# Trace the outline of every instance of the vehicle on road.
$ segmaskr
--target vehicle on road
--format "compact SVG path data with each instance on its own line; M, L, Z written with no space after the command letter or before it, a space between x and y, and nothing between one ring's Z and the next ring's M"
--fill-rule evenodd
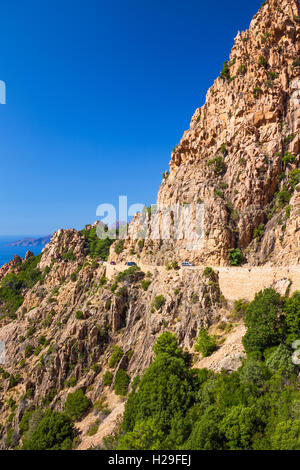
M112 265L116 265L116 262L112 261L109 263Z
M127 266L136 266L136 263L134 262L127 262Z
M192 263L187 261L183 261L185 262L182 262L182 266L185 267L192 267L195 265Z

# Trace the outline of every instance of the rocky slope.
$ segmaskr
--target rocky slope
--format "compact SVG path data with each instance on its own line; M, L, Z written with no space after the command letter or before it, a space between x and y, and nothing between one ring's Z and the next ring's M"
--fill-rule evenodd
M22 444L19 424L26 410L40 406L63 410L68 393L81 388L95 405L81 422L76 423L78 434L77 448L82 449L100 445L104 436L113 431L118 415L122 413L125 399L113 393L118 370L125 370L131 382L149 365L153 357L152 348L158 336L166 330L176 333L180 343L197 366L219 369L236 370L243 355L241 339L245 331L242 321L221 293L218 271L199 269L180 269L173 261L191 260L200 265L227 265L229 249L240 247L249 265L300 265L300 132L299 97L300 79L299 8L296 0L268 0L252 20L249 30L238 34L228 62L208 93L205 105L196 110L188 130L172 154L169 173L165 173L154 218L150 223L150 211L137 215L130 226L130 235L123 241L117 241L110 249L109 261L116 261L116 266L99 263L90 243L93 226L88 226L85 231L61 230L55 234L40 256L35 259L29 251L24 261L18 257L0 269L0 340L5 346L5 362L2 366L0 398L0 448L13 448ZM189 240L163 240L160 204L184 207L195 202L205 209L202 229L196 249L189 249ZM204 326L217 335L219 348L211 357L204 359L195 353L194 344L199 331ZM283 295L290 284L289 279L276 279ZM116 345L122 349L114 366L109 361ZM125 266L128 259L135 260L141 269ZM93 436L88 431L96 421L98 429ZM14 302L8 302L6 292L13 293ZM149 232L144 242L141 236L145 229ZM108 383L105 379L108 371L111 379Z
M299 238L300 144L300 32L299 5L297 0L270 0L265 2L253 19L248 30L238 33L228 61L207 94L205 105L194 112L189 128L171 154L170 171L166 172L158 194L156 212L151 224L146 214L138 215L132 225L132 232L125 245L128 250L135 250L134 238L138 238L140 230L148 230L146 242L141 255L146 261L162 264L170 258L187 259L199 263L228 264L228 250L239 247L250 264L254 265L269 262L277 264L296 264L300 262ZM178 207L196 203L204 204L205 212L200 246L193 250L189 250L189 240L184 233L181 240L161 240L163 228L158 221L163 212L162 205L175 207L174 212L179 211ZM152 240L157 237L155 231L159 231L158 240Z

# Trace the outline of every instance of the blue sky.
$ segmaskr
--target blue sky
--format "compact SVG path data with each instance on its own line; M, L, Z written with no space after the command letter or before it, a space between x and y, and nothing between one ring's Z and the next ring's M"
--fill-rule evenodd
M154 203L161 180L161 175L168 167L171 151L187 128L194 110L204 103L206 92L218 74L229 54L237 31L245 29L263 1L242 2L234 0L207 2L192 0L71 0L4 0L1 4L0 29L0 79L5 81L7 89L7 105L0 105L0 147L1 155L0 214L0 235L47 234L59 228L80 228L96 219L96 206L102 203L116 203L118 195L127 195L129 203Z

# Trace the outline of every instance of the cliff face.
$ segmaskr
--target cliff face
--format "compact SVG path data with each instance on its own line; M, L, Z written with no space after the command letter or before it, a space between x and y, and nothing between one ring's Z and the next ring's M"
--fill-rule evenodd
M205 105L194 113L190 125L171 155L170 172L165 174L157 199L157 204L170 206L203 203L205 210L202 241L199 249L189 251L186 237L178 241L146 240L142 256L150 262L164 263L168 258L187 259L199 263L228 264L228 249L240 247L250 264L260 264L268 262L296 264L300 262L299 237L299 198L300 128L300 28L298 0L269 0L260 9L253 19L248 30L238 33L228 61L207 94ZM139 214L132 224L138 227L147 225ZM135 248L131 237L127 241L125 247ZM148 236L153 235L153 230L148 221Z
M113 266L100 264L87 254L86 241L82 235L74 230L59 230L45 248L37 266L41 273L37 281L31 288L22 290L24 301L14 316L6 319L5 325L0 328L0 341L6 346L5 363L1 366L2 379L0 395L0 448L7 447L7 432L13 430L10 448L20 442L19 423L28 407L49 406L54 409L62 410L68 393L79 388L85 391L93 403L105 396L110 405L117 406L124 400L113 394L114 378L119 369L125 369L131 380L150 364L153 356L152 348L157 336L167 330L176 333L182 346L188 350L192 349L198 331L213 324L222 314L222 300L217 273L206 276L202 272L188 272L159 270L154 266L148 271L139 268L128 271L125 265ZM114 368L110 367L108 361L116 344L124 353ZM106 387L103 378L109 370L113 375L112 387ZM16 404L13 415L7 403L13 400ZM101 420L94 409L87 419L97 418ZM19 270L10 273L18 273L24 263L19 260ZM80 438L86 438L86 428Z
M208 93L205 105L194 113L190 127L172 154L169 174L165 174L158 196L158 205L151 223L149 211L136 216L130 226L130 237L112 246L109 260L115 260L118 265L100 264L90 248L92 226L81 232L74 230L59 230L38 258L34 258L29 251L25 261L18 257L0 269L0 280L13 295L14 304L0 291L0 341L5 345L6 355L0 393L0 448L11 448L22 443L19 424L25 410L41 406L62 410L68 393L81 388L94 403L104 398L113 411L107 419L94 407L77 427L80 433L78 447L84 448L101 443L103 436L112 430L119 411L123 409L124 399L113 393L116 374L119 369L125 369L131 380L151 363L153 345L160 334L167 330L177 334L181 347L194 356L200 367L236 369L243 354L241 339L245 329L240 319L232 316L232 304L225 299L233 300L245 294L245 285L255 280L255 287L275 286L283 294L289 289L299 289L300 237L300 55L298 3L294 0L269 0L252 20L249 30L238 34L228 62ZM188 250L186 237L176 241L163 239L162 205L181 207L197 202L204 210L201 244L197 249ZM189 259L197 264L228 265L228 250L238 247L242 250L249 266L236 269L224 267L213 270L200 267L180 269L172 261ZM209 326L218 337L219 350L209 358L199 361L193 347L199 330ZM124 352L113 369L108 363L116 344ZM272 267L253 268L249 265L296 265L293 272L290 268L280 269L274 274ZM92 439L88 435L89 425L96 420L100 423L99 430ZM129 269L122 261L135 260L140 267ZM109 371L112 375L112 385L105 384L104 376ZM141 236L143 230L149 230L144 242ZM221 321L222 330L216 326Z

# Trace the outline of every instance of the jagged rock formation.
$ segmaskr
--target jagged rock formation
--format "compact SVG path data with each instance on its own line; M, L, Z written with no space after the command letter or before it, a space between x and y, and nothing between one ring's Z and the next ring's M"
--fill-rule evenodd
M132 233L147 228L148 234L141 256L147 262L163 263L170 258L187 259L199 263L228 264L228 250L237 247L243 250L246 258L253 265L271 262L278 264L296 264L300 262L299 236L300 222L299 192L300 136L300 25L298 0L268 0L260 9L253 19L248 30L238 33L228 61L207 94L205 105L194 113L190 125L171 155L170 172L166 172L157 199L157 204L169 206L204 203L205 210L202 245L196 250L188 250L188 241L185 236L179 241L162 240L162 227L157 240L146 214L136 216L132 226ZM126 240L125 248L135 251L134 235Z
M226 270L180 269L170 261L188 259L199 264L228 265L228 249L240 247L250 265L300 265L300 158L300 112L299 15L298 2L294 0L268 0L252 20L249 30L238 34L228 62L208 93L205 105L194 113L190 127L172 154L170 173L166 173L158 195L158 204L184 206L189 203L204 204L203 236L197 250L186 249L188 240L163 240L160 222L163 213L159 207L150 225L149 211L136 216L130 226L130 236L123 242L117 241L111 248L109 260L115 260L118 265L100 264L90 251L87 233L96 227L87 226L85 231L59 230L36 260L38 272L30 264L32 253L26 254L26 261L17 257L0 269L0 282L8 279L7 287L18 288L14 313L1 317L0 340L5 346L5 363L2 367L0 398L0 449L20 445L19 423L26 409L43 405L62 411L67 394L75 389L82 388L93 403L104 395L113 409L112 417L124 408L123 398L117 398L113 391L116 373L125 368L131 380L149 365L153 357L152 347L158 336L166 330L176 333L181 347L193 355L195 339L202 327L210 327L218 335L220 349L209 358L203 359L195 357L197 366L219 370L223 367L230 371L237 369L244 354L240 339L246 330L241 320L231 321L232 305L225 299L220 288ZM82 422L77 424L80 433L79 449L100 444L105 429L112 429L112 420L91 440L87 439L88 425L99 415L93 409ZM278 270L269 283L283 294L291 287L289 270ZM122 348L123 354L114 368L108 365L115 344ZM236 270L234 275L248 279L256 275L258 268L247 267L243 272ZM27 262L32 276L19 285L15 280L24 270ZM135 260L143 269L130 269L121 261ZM104 385L104 375L109 370L112 374L112 385ZM135 233L149 230L145 241ZM5 306L6 299L0 296L0 313ZM230 289L234 289L235 279L233 274L230 278ZM217 325L220 320L225 328L221 333ZM168 261L167 269L162 267Z
M43 251L38 266L43 275L33 287L23 291L24 300L14 319L0 329L0 339L6 346L6 359L3 369L6 374L2 381L0 418L2 425L2 447L5 447L7 430L14 428L14 443L19 442L18 425L27 406L38 406L47 403L53 408L62 409L67 393L75 386L86 391L93 402L108 388L103 385L103 374L109 370L108 361L114 345L119 345L125 353L114 372L114 377L119 368L126 369L131 378L140 373L150 364L153 356L152 348L157 336L167 329L176 333L182 346L191 351L198 331L203 327L208 327L219 318L222 301L217 274L207 276L193 272L180 273L177 269L160 273L154 266L147 274L138 269L120 276L120 267L103 266L88 256L85 237L74 230L59 230ZM9 408L5 405L10 398L19 404L11 421L7 421L10 414ZM17 377L17 385L12 385L11 376ZM155 304L155 298L160 296L160 303ZM19 259L16 266L23 266ZM109 279L105 276L110 268Z

